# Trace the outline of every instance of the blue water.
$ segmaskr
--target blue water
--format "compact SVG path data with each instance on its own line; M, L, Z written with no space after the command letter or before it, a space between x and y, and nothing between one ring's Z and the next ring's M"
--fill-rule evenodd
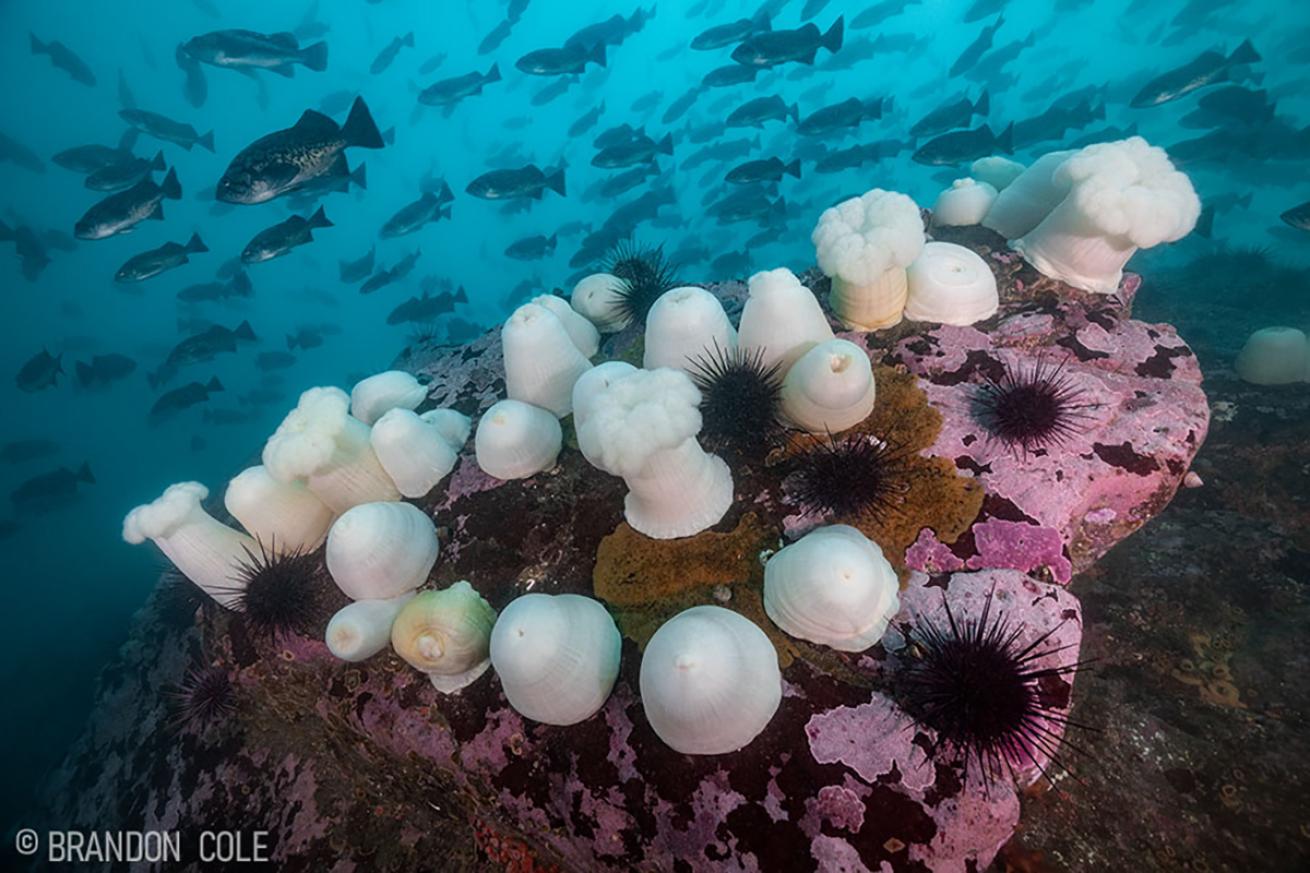
M98 196L48 157L75 144L117 142L119 70L140 106L214 132L215 154L140 137L137 155L162 151L182 183L184 198L166 203L167 220L146 222L134 233L49 252L53 261L35 281L25 280L9 243L0 244L0 371L13 374L42 347L62 356L66 374L53 389L26 394L4 381L2 440L47 436L61 444L55 456L0 468L0 492L57 466L89 463L97 480L68 505L40 515L0 506L20 527L0 544L7 585L6 656L0 663L7 757L6 821L25 807L38 774L55 763L86 717L97 672L126 637L128 621L155 581L158 558L119 539L122 515L177 480L200 479L218 494L231 474L248 464L301 389L315 384L343 384L391 364L411 328L386 326L386 315L430 276L469 293L457 316L485 328L504 318L508 291L527 278L542 291L569 286L580 236L563 237L554 256L523 264L501 254L512 241L575 221L598 225L619 205L648 190L645 184L611 203L581 195L608 172L590 167L592 136L623 121L674 135L674 157L659 157L679 202L636 230L638 239L672 248L699 241L714 255L742 251L758 225L720 225L705 214L703 200L741 158L678 172L678 164L701 146L688 142L687 129L716 125L750 97L775 94L807 113L849 97L893 97L895 110L826 145L835 148L907 135L909 126L945 100L990 91L992 128L1036 115L1057 98L1091 86L1107 117L1055 140L1016 152L1025 161L1105 125L1128 126L1163 147L1206 132L1179 127L1198 95L1147 110L1129 109L1128 100L1149 77L1215 47L1230 51L1248 37L1264 57L1254 69L1282 116L1296 130L1310 122L1310 6L1288 0L1238 2L1007 2L994 49L1033 37L1011 62L985 75L948 77L947 69L994 15L964 24L965 2L922 2L862 30L849 27L868 2L770 2L776 27L798 27L803 7L820 7L813 20L825 31L839 13L847 16L846 44L834 60L821 50L816 67L789 63L749 84L706 91L672 126L660 122L668 105L728 59L732 46L702 53L685 48L706 27L756 13L757 3L659 0L657 15L555 101L532 107L530 98L553 80L519 73L513 61L530 50L558 45L581 26L636 8L627 3L533 0L500 48L479 56L478 43L505 17L502 3L320 0L318 18L330 26L328 70L252 78L207 66L208 100L199 109L185 101L173 47L198 33L234 26L272 33L296 27L306 10L303 2L9 2L0 5L0 130L44 159L44 173L0 162L0 219L65 233ZM350 164L367 163L368 189L322 200L333 226L287 257L248 269L256 291L250 300L179 308L177 290L209 279L258 231L290 214L283 200L215 215L204 198L237 151L343 88L363 96L380 128L396 127L395 144L379 151L350 149ZM1288 260L1306 262L1310 236L1279 223L1279 213L1310 198L1305 159L1254 166L1236 156L1186 167L1203 198L1251 193L1251 204L1218 214L1212 242L1194 237L1168 254L1183 258L1218 244L1274 247ZM746 251L741 275L785 264L800 272L814 260L808 234L823 207L876 186L905 191L926 207L958 172L916 165L907 151L878 163L832 175L817 175L804 157L802 179L783 179L787 227L778 240ZM235 426L206 425L199 406L158 427L146 422L155 395L144 379L180 338L179 315L231 326L248 319L261 343L184 370L170 387L216 375L227 388L207 405L235 410L238 395L262 386L282 391L285 400L255 408L251 421ZM547 196L517 215L463 193L468 181L489 169L529 162L545 167L567 161L567 197ZM377 241L378 227L417 195L424 174L444 176L456 193L452 217L403 239ZM130 254L170 241L182 242L197 230L211 249L179 269L130 288L114 284L113 273ZM337 260L357 258L376 242L380 266L422 247L418 268L403 281L367 297L337 281ZM430 108L412 122L416 91L441 78L487 68L495 61L504 76L448 116ZM284 337L303 325L340 327L270 383L253 366L255 351L285 348ZM131 377L102 393L77 390L70 379L73 361L108 352L127 354L139 364ZM97 75L88 88L29 51L29 31L72 47ZM767 122L754 157L792 157L803 143L789 122ZM378 77L367 67L393 37L412 30L416 40ZM565 131L600 100L606 107L596 127L573 141ZM910 51L868 54L868 43L878 36L919 41ZM709 263L684 264L682 278L700 282L714 276ZM437 71L419 77L417 67L439 51L449 55ZM1190 25L1170 24L1184 8L1203 10ZM627 108L655 89L654 107L641 113ZM326 300L306 301L305 288L326 292ZM755 135L743 129L710 140Z

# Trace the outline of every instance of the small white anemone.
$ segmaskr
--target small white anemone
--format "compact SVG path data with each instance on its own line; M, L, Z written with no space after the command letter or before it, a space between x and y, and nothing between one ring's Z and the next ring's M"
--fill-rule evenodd
M737 335L718 297L695 285L672 288L656 299L647 316L644 338L643 367L649 369L667 367L693 372L697 361L720 350L729 352L737 347Z
M935 241L927 244L920 256L908 270L909 291L905 315L909 320L933 322L957 326L967 326L995 315L999 306L999 296L996 279L987 262L972 250L956 244Z
M955 180L950 188L945 189L938 197L932 209L932 222L935 227L972 226L980 224L999 194L992 185L969 178Z
M504 358L506 393L510 399L521 401L548 410L560 418L570 414L572 387L577 378L591 367L589 360L578 348L565 326L554 312L542 305L530 303L517 308L502 328L501 337Z
M474 441L478 466L489 475L503 480L524 479L554 467L562 445L562 429L557 418L547 410L514 399L507 399L498 402L488 409L479 420Z
M397 408L412 410L419 406L427 397L427 389L410 373L392 370L370 376L357 383L351 391L350 402L350 414L367 425L372 425L387 411Z
M464 442L452 443L442 428L433 423L433 410L420 416L407 409L397 408L388 411L373 425L370 444L384 469L405 497L418 498L428 494L436 484L453 470ZM458 413L453 414L464 420L462 427L453 419L444 416L434 419L455 425L455 437L462 431L465 441L468 433L468 419ZM454 410L440 410L446 414Z
M370 445L368 426L348 413L349 398L340 388L320 387L304 391L296 408L289 413L266 443L263 452L263 464L275 479L285 482L302 480L319 499L338 514L362 503L400 499L401 495L380 464Z
M264 466L256 465L245 470L231 480L224 494L224 502L227 510L266 550L286 553L311 551L321 544L335 516L332 510L299 481L283 482L273 478Z
M814 434L835 434L854 426L868 417L874 407L876 396L876 384L868 354L854 343L840 339L834 339L811 348L789 371L783 381L781 392L781 408L786 419L801 429Z
M755 273L748 281L749 294L741 313L738 341L741 348L761 355L764 367L778 366L783 374L804 354L818 344L833 339L833 332L816 296L786 267Z
M537 296L529 302L543 307L551 311L561 322L575 345L584 357L590 358L596 354L599 348L600 335L595 325L580 313L573 309L569 302L558 296L551 294Z
M390 642L392 625L403 606L416 595L411 591L394 598L362 600L353 601L335 613L328 623L325 632L325 641L331 653L339 659L350 662L361 662L384 650Z
M231 608L239 601L242 593L237 583L237 572L241 564L261 553L253 537L218 522L201 506L209 490L199 482L182 482L170 486L153 502L138 506L129 512L123 521L122 536L129 544L139 544L150 538L183 575L223 606Z
M601 333L612 333L622 330L628 323L620 307L622 280L610 273L595 273L584 277L575 285L570 300L572 307L594 324Z
M1240 379L1248 383L1260 385L1279 385L1310 381L1310 351L1306 334L1297 329L1288 327L1270 327L1255 331L1247 340L1236 359L1234 367Z
M819 266L833 281L829 301L833 310L850 329L872 330L893 326L901 321L906 295L905 268L917 257L924 243L924 228L918 205L906 195L873 188L860 197L852 198L824 211L811 236Z
M971 176L980 182L988 183L998 192L1002 191L1012 183L1026 169L1023 164L1005 157L993 155L975 160L970 167Z

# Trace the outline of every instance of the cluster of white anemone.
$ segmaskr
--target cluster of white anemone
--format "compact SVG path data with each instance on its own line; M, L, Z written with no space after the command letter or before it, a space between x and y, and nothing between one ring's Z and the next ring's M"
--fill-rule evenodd
M987 159L987 166L974 165L975 174L991 174L1005 181L980 223L1009 239L1012 247L1043 274L1089 292L1109 295L1117 291L1126 262L1136 251L1179 240L1192 231L1200 215L1201 203L1188 177L1175 168L1165 151L1136 136L1124 140L1090 145L1082 149L1050 152L1022 171L1011 176L1012 166L998 164L1002 159Z

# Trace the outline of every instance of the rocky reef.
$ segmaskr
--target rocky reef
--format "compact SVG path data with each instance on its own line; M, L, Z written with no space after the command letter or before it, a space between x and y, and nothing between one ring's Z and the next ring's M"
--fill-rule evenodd
M1019 825L1021 788L1041 784L1042 755L1011 785L967 779L935 753L935 738L896 702L895 665L911 655L907 628L945 613L975 616L990 602L1026 642L1045 639L1044 659L1053 669L1077 663L1084 626L1076 584L1108 551L1168 505L1208 432L1209 410L1195 356L1171 327L1132 319L1139 277L1128 275L1115 295L1086 294L1037 275L988 230L960 229L940 233L987 258L998 278L1001 306L995 317L966 328L907 322L877 333L840 332L868 350L876 368L878 406L854 432L894 446L899 482L892 511L823 512L796 499L791 459L822 441L794 439L736 476L736 504L715 528L684 540L651 541L622 520L623 483L584 462L565 421L565 450L553 471L506 483L481 473L468 447L450 478L421 504L437 521L443 550L430 581L441 587L468 578L497 610L523 592L587 594L607 603L625 637L616 690L598 715L565 729L527 722L510 707L490 672L456 695L444 696L390 652L356 665L334 660L318 634L258 635L215 605L176 604L162 588L142 610L132 639L104 676L94 719L49 787L48 813L61 827L265 830L281 869L338 871L431 869L978 870L988 866ZM770 634L783 669L784 701L764 733L738 753L701 757L682 756L660 743L643 715L636 688L641 649L665 618L696 604L717 604L747 615ZM877 541L901 576L900 610L885 640L864 653L839 653L782 635L763 615L761 584L767 555L812 527L833 522L852 524ZM1057 367L1081 417L1064 439L1018 450L989 435L975 409L981 384L1042 367ZM465 346L407 348L395 365L428 380L428 407L451 407L475 417L505 393L499 343L494 331ZM175 690L196 664L219 667L230 677L232 714L206 722L178 721ZM1042 685L1043 704L1066 714L1077 692L1066 674ZM639 361L641 333L631 329L608 337L602 355ZM708 286L734 317L746 296L744 282ZM828 280L812 272L804 280L823 300Z

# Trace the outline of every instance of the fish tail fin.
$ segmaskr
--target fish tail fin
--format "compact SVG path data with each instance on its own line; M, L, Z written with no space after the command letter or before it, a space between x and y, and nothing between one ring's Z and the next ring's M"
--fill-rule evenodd
M141 132L136 128L128 126L118 140L118 147L120 150L129 151L133 149Z
M234 336L239 339L249 341L256 341L257 337L252 328L248 320L243 320L233 331Z
M444 219L449 220L452 215L452 208L448 203L443 207L438 209L436 214L437 220Z
M383 148L384 142L370 112L362 97L357 97L353 103L346 121L342 128L342 134L346 145L368 148Z
M84 462L79 469L77 473L77 480L89 484L95 484L97 481L89 465L89 462Z
M301 63L308 69L315 72L321 72L327 69L328 47L326 42L320 41L304 48L300 54Z
M801 166L800 159L796 158L791 163L784 165L783 172L798 179L801 178Z
M214 138L214 131L211 130L199 138L196 143L206 150L212 153L215 153Z
M160 150L153 159L150 164L151 169L157 171L161 171L165 169L166 165L162 151Z
M349 182L361 190L367 190L367 184L366 165L361 161L349 174Z
M499 68L498 63L493 63L493 64L484 77L483 82L485 84L501 81L501 74Z
M799 116L799 108L798 103L794 103L790 106L785 108L785 114L791 117L794 123L799 124L800 117Z
M768 8L762 6L751 19L752 26L757 30L771 30L771 19Z
M546 186L561 196L566 196L565 176L564 174L565 168L562 164L547 176L546 181Z
M988 114L990 110L990 99L988 90L984 89L974 104L973 109L973 114L984 116Z
M193 232L192 236L186 244L185 248L188 253L199 253L208 252L209 249L197 232Z
M323 206L320 205L316 211L312 215L308 221L308 227L313 228L324 228L334 226L332 221L326 217Z
M1013 154L1014 150L1013 139L1014 125L1012 121L1006 127L999 136L995 137L994 142L997 149L1004 154Z
M396 129L393 125L382 132L382 138L385 145L394 145L396 134Z
M206 389L210 392L217 392L225 390L222 384L216 376L212 376L208 383L206 383Z
M40 54L46 52L47 46L36 37L34 33L29 32L30 48L32 54Z
M1092 110L1091 117L1096 120L1104 120L1106 117L1106 108L1103 100L1099 105Z
M1229 58L1230 64L1249 64L1258 62L1263 59L1256 50L1250 40L1246 39L1236 48Z
M601 41L596 43L584 62L584 67L586 61L594 62L603 68L607 65L605 42Z
M658 143L657 150L661 153L668 155L672 155L673 151L672 133L666 133L665 137Z
M414 31L409 31L402 41L403 46L414 47L415 43Z
M170 168L160 186L163 196L167 198L177 200L182 198L182 190L176 174L175 168Z
M78 381L84 387L88 387L94 379L94 369L90 364L79 361L75 363L75 370Z
M468 301L467 293L463 285L459 285L454 298L454 302L459 303L467 303Z
M839 16L826 33L824 33L821 39L821 45L831 53L835 53L842 47L844 35L844 16Z

